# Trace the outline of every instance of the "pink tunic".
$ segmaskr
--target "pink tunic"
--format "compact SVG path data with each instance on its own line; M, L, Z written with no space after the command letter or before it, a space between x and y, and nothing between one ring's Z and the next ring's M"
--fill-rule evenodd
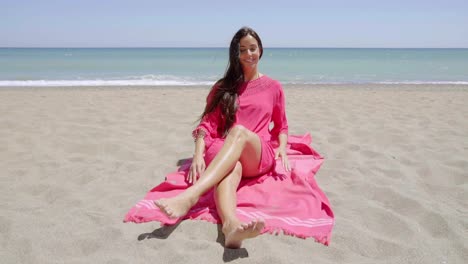
M272 170L275 163L272 142L277 141L280 133L288 134L288 125L285 110L285 102L283 90L281 84L265 75L259 78L242 84L238 98L238 109L236 115L236 121L234 125L241 125L258 135L262 143L262 149L261 160L259 164L259 174L267 173ZM223 144L225 139L218 127L222 122L219 107L217 110L205 116L192 134L195 138L200 131L205 131L205 160L208 165L219 151ZM210 93L207 98L207 102L211 100L216 87ZM270 123L274 124L270 130Z

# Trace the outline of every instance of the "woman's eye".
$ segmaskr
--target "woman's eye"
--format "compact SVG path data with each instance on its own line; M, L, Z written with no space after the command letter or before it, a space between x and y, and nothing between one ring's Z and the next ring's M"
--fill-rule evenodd
M256 48L252 48L248 49L240 49L240 53L244 53L248 50L250 50L251 53L252 51L252 53L256 51L258 49Z

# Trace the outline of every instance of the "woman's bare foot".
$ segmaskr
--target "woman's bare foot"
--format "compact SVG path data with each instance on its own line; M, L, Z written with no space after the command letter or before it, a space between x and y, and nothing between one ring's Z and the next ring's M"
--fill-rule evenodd
M240 248L243 241L244 240L249 238L253 238L259 235L265 224L264 220L254 220L248 223L242 223L238 221L234 222L230 224L223 225L222 229L225 236L225 248Z
M170 218L177 218L185 216L192 207L197 203L198 199L190 196L185 193L183 193L171 198L164 198L154 201L155 205Z

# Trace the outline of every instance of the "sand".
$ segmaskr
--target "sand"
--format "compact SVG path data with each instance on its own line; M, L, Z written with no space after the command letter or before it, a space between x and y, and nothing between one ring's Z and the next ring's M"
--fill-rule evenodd
M162 181L166 173L174 170L179 159L191 157L193 150L191 131L203 106L208 87L112 87L0 88L0 258L2 263L259 263L464 263L468 257L468 86L420 85L318 85L314 86L285 86L290 134L312 133L313 147L327 159L315 178L329 198L335 212L336 222L330 246L283 235L264 235L244 243L243 248L236 250L223 249L219 226L200 221L184 221L175 228L161 229L157 222L142 224L122 223L124 215L148 190Z

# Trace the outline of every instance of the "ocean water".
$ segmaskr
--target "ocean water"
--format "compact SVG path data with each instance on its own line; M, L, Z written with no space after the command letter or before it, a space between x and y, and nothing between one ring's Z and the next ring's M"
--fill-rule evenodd
M77 86L148 85L152 86L165 85L210 85L223 76L228 60L228 48L0 48L0 86ZM385 83L404 84L408 83L425 84L468 84L468 49L415 49L353 48L265 48L264 53L259 65L260 71L286 84L336 84Z

